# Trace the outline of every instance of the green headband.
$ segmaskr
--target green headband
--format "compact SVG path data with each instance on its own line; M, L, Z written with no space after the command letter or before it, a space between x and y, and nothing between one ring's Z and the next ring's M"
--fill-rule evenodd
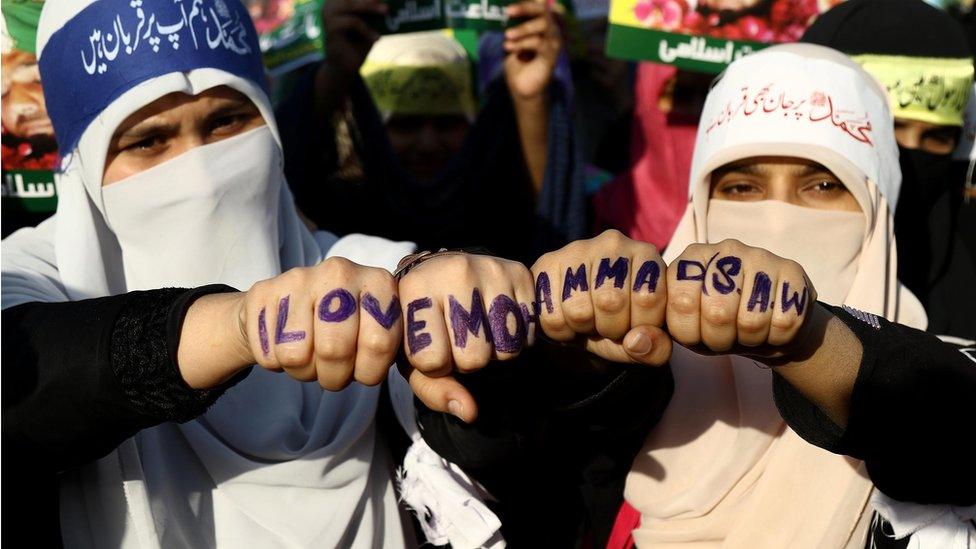
M3 0L0 4L0 9L5 20L6 30L14 42L14 47L19 50L30 53L35 53L36 32L41 10L43 6L43 0Z
M952 59L864 54L852 56L854 60L883 83L889 92L891 109L896 118L912 119L939 125L962 126L964 112L973 84L974 73L973 58Z
M470 69L466 63L450 63L427 65L400 65L367 61L361 69L361 74L384 120L395 114L404 115L461 115L473 121L476 110Z

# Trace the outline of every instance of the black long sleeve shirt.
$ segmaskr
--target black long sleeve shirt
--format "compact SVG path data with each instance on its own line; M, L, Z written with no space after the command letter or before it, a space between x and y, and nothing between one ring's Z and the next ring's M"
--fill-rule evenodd
M27 303L2 311L3 414L2 419L3 464L3 541L30 539L34 546L57 546L61 545L58 512L58 473L100 458L140 430L168 421L187 421L201 414L228 388L248 375L246 370L221 387L211 390L194 390L185 384L176 361L180 330L187 309L199 296L233 290L225 286L209 286L196 289L162 289L81 301L54 303Z

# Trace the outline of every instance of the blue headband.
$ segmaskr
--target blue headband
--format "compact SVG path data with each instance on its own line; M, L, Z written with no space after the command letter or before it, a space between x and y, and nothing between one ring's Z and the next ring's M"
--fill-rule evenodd
M39 63L46 105L62 155L73 150L90 123L109 105L128 90L145 81L165 74L203 68L219 69L249 80L260 88L265 89L264 71L256 33L248 13L239 0L96 0L54 33L44 48Z

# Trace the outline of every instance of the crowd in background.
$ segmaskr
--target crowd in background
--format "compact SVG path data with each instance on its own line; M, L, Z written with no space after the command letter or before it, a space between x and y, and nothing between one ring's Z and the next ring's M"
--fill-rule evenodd
M133 342L152 330L179 329L195 294L152 295L67 313L22 310L35 301L84 301L171 286L205 288L217 282L242 289L291 267L310 267L340 248L356 262L390 269L409 251L449 249L496 256L529 265L553 261L576 241L596 237L594 246L629 247L605 229L655 247L666 261L700 261L704 300L708 267L721 250L747 257L755 246L800 263L826 312L849 325L877 379L855 365L847 381L777 377L771 384L751 360L722 351L705 358L676 345L666 373L632 373L607 383L603 371L564 381L539 403L507 373L469 378L485 422L473 429L425 400L408 442L386 441L394 456L411 442L461 468L495 497L505 539L514 546L630 547L718 541L741 548L757 537L813 546L903 547L926 527L901 500L940 506L939 521L956 512L974 543L972 476L954 486L963 465L954 422L932 426L943 414L969 414L973 406L952 392L960 354L910 326L971 350L976 339L976 91L976 11L970 1L939 8L921 0L847 0L818 15L815 2L700 0L696 11L680 0L645 2L648 15L677 18L674 29L759 41L794 42L739 59L720 75L607 56L608 20L577 16L572 6L529 0L507 6L508 28L478 34L447 30L382 35L372 22L390 9L382 0L326 0L320 11L322 56L270 76L255 60L141 69L138 83L121 81L95 112L75 117L72 102L87 96L66 81L45 82L44 60L73 20L97 11L65 8L47 31L21 2L4 3L3 144L5 173L61 163L57 228L41 213L3 208L5 348L9 307L18 330L66 329L71 315L130 318L128 326L90 329L99 342L130 329L132 346L150 357L180 345L164 336L155 344ZM62 492L61 531L94 545L128 545L153 523L162 544L209 545L193 528L220 523L181 498L216 469L254 473L253 462L300 463L309 456L273 438L228 427L244 405L193 421L237 382L254 399L264 394L253 374L224 376L197 393L170 379L147 389L132 379L118 382L126 396L148 389L137 413L118 395L101 403L111 414L135 414L104 439L57 432L36 446L62 449L59 474L119 447L122 476L109 480L81 471ZM259 420L268 433L293 420L323 440L342 440L305 463L340 453L359 465L347 478L376 478L371 424L342 423L366 406L379 418L391 390L331 400L306 392L298 397L340 418L306 417L301 405ZM294 467L255 477L228 492L235 510L222 518L265 541L275 539L275 499L248 508L267 493L252 488L305 482L373 502L392 498L378 482L354 489L329 476ZM207 223L185 222L164 188L156 188L152 205L122 182L149 168L170 178L180 195L196 196L186 183L216 164L227 170L226 189L256 173L251 198L237 205L213 196L196 211ZM135 115L151 118L163 91L190 94L221 86L208 100L228 106L207 120L206 136L143 130ZM391 510L358 506L331 538L301 525L299 537L342 546L390 540ZM31 439L10 417L44 430L34 410L66 387L42 375L16 384L32 388L4 418L4 441ZM162 172L184 147L217 146L221 130L249 145ZM72 352L91 361L125 359L152 374L151 359L69 349L53 358L27 349L3 357L54 364ZM816 90L819 82L835 84L833 95L812 96L802 112L776 86L777 78ZM104 527L93 508L129 508L127 528ZM130 489L128 474L143 475L151 489L111 500L111 481ZM516 369L560 363L559 355L540 351L513 359ZM465 538L422 518L417 524L430 541ZM779 116L810 119L813 129L785 131ZM599 309L588 329L567 324L573 336L602 331ZM181 276L218 256L223 263L198 276ZM78 417L72 429L89 434L97 418ZM753 311L757 288L746 284L738 292ZM538 368L531 388L553 383L548 369ZM153 426L175 419L197 427L162 430ZM704 327L688 340L715 349ZM633 290L667 272L627 279ZM9 46L37 39L37 56ZM56 347L54 334L34 337L33 346ZM703 409L724 419L710 424L696 420ZM131 446L117 445L143 428L148 434ZM702 365L721 373L722 384L701 375ZM859 474L838 453L864 461ZM774 529L765 517L787 507ZM264 164L256 161L265 149L280 151ZM64 519L72 497L79 520ZM181 509L165 518L152 505ZM799 478L794 467L808 467L816 476ZM536 285L535 318L545 310ZM711 259L693 253L719 245ZM177 83L163 68L189 75ZM278 324L277 344L290 334ZM598 275L612 279L609 262ZM195 472L173 472L173 462Z

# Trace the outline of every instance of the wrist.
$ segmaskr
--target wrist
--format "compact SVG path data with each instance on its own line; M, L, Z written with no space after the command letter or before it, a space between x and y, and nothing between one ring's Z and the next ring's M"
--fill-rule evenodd
M549 86L547 85L540 90L527 93L523 93L516 91L515 87L509 85L510 95L517 109L533 109L542 110L548 108L549 100Z
M784 346L779 347L773 352L767 356L751 356L756 360L772 368L781 369L799 366L812 358L821 348L830 322L834 315L819 303L814 302L814 306L805 322L792 342Z
M221 385L243 369L255 363L246 337L245 293L236 292L206 295L196 300L187 311L180 335L180 344L177 356L180 372L188 386L197 389L209 389Z

